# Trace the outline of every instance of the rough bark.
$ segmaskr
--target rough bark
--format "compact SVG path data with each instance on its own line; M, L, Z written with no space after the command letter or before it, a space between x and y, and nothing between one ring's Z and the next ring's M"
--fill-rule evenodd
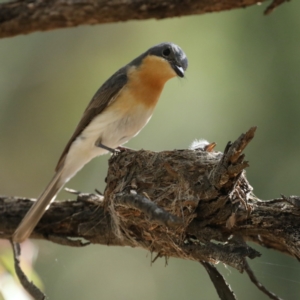
M66 201L53 203L36 228L31 237L73 246L82 246L81 242L71 240L67 238L82 238L91 243L123 246L140 247L167 257L172 256L192 260L212 262L220 261L243 272L245 257L253 258L260 255L244 242L251 241L266 247L300 258L299 236L300 220L300 202L296 196L279 198L267 201L260 200L254 195L243 170L248 164L244 159L242 151L253 137L255 129L253 128L233 143L228 145L224 153L212 151L208 152L202 149L165 151L159 153L142 150L137 152L129 150L112 157L106 181L107 185L104 196L93 194L78 194L77 201ZM1 196L0 201L0 238L9 238L33 202L29 199Z
M264 201L257 198L253 193L244 170L248 165L242 152L254 136L256 128L252 127L247 133L243 134L233 143L228 143L224 153L213 151L214 144L199 146L201 148L158 152L127 150L111 157L106 181L107 185L103 195L77 193L77 200L53 203L32 233L31 238L48 240L59 244L77 247L85 246L91 243L106 245L140 247L148 251L156 253L156 257L175 257L200 262L206 269L221 299L232 300L236 299L232 290L212 264L221 262L248 274L249 278L258 288L272 299L280 299L258 282L248 264L246 258L254 259L261 254L246 244L247 240L289 255L300 260L300 237L299 233L300 223L300 197L293 196ZM0 238L10 239L14 231L32 204L32 199L1 196L0 201ZM43 295L22 275L20 279L25 288L38 299L45 299ZM16 254L15 263L18 267L18 259Z
M21 34L26 34L38 31L46 31L60 28L73 27L81 25L90 25L117 22L122 22L131 20L160 19L202 14L206 13L247 7L259 3L255 0L228 0L224 1L204 0L168 0L164 1L158 0L82 0L51 0L17 0L0 4L0 38L13 36ZM287 0L274 0L270 6L266 9L265 13L269 13L276 7Z

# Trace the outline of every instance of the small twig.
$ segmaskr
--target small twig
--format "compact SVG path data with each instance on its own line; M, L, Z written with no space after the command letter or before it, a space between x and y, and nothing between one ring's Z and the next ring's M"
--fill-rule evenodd
M290 0L273 0L273 2L268 6L264 12L264 15L268 15L274 11L275 9L276 8L285 2L287 2Z
M118 194L115 198L117 203L129 206L138 209L144 213L151 221L156 221L161 224L166 226L173 227L182 224L182 221L178 217L173 215L162 208L158 206L153 202L144 196L137 194L125 194Z
M245 134L243 134L233 143L228 152L229 156L229 160L233 163L236 163L241 155L243 155L242 152L254 137L257 128L256 126L252 126Z
M46 299L46 295L42 293L40 289L31 282L29 280L21 268L20 265L19 257L21 253L20 245L11 241L11 243L13 251L14 262L15 270L17 276L24 289L36 300L42 300Z
M212 185L219 189L227 183L230 177L236 177L237 174L241 173L244 168L248 167L248 162L243 161L244 157L243 151L253 138L257 127L251 127L247 132L243 134L233 143L229 142L226 147L223 155L217 166L210 175L209 180Z
M291 204L295 207L299 208L300 206L300 197L298 196L289 196L287 197L282 194L281 195L282 199Z
M208 262L202 261L200 261L200 262L206 270L221 300L236 300L236 297L230 286L219 272L214 265Z
M271 299L276 300L283 300L283 299L279 297L275 294L269 291L265 286L260 283L254 274L248 263L245 258L244 263L244 269L248 275L250 279L255 285L255 286L265 294Z
M161 257L161 253L160 252L158 253L157 254L152 260L151 258L151 265L154 264L157 259Z

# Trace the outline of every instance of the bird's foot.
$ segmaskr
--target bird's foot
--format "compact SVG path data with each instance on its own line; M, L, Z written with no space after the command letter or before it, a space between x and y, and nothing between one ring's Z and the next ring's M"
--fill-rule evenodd
M121 146L119 146L115 149L118 150L120 152L130 151L134 151L135 150L127 147Z

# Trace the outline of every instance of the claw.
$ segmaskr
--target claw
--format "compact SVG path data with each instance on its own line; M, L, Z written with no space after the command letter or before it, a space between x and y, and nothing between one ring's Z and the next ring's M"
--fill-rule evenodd
M134 151L135 150L127 147L121 146L119 146L115 149L118 150L121 152L124 152L130 150L130 151Z

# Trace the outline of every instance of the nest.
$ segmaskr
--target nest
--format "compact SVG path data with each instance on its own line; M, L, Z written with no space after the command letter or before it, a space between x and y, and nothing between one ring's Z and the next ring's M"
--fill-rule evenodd
M138 151L127 150L117 155L112 156L106 181L105 200L111 216L113 233L121 239L126 239L130 245L144 248L158 253L158 256L173 256L191 259L186 251L183 251L181 245L188 243L190 237L187 231L188 226L195 218L199 218L199 203L206 203L220 197L225 186L230 189L234 188L237 192L233 192L234 197L241 193L241 186L245 186L245 181L240 181L241 185L229 180L231 175L220 176L220 163L224 157L223 153L217 152L208 152L201 149L196 150L184 150L166 151L158 153L144 150ZM219 175L223 187L217 188L211 184ZM243 167L239 167L231 177L236 177L242 174ZM227 191L223 191L227 196Z

